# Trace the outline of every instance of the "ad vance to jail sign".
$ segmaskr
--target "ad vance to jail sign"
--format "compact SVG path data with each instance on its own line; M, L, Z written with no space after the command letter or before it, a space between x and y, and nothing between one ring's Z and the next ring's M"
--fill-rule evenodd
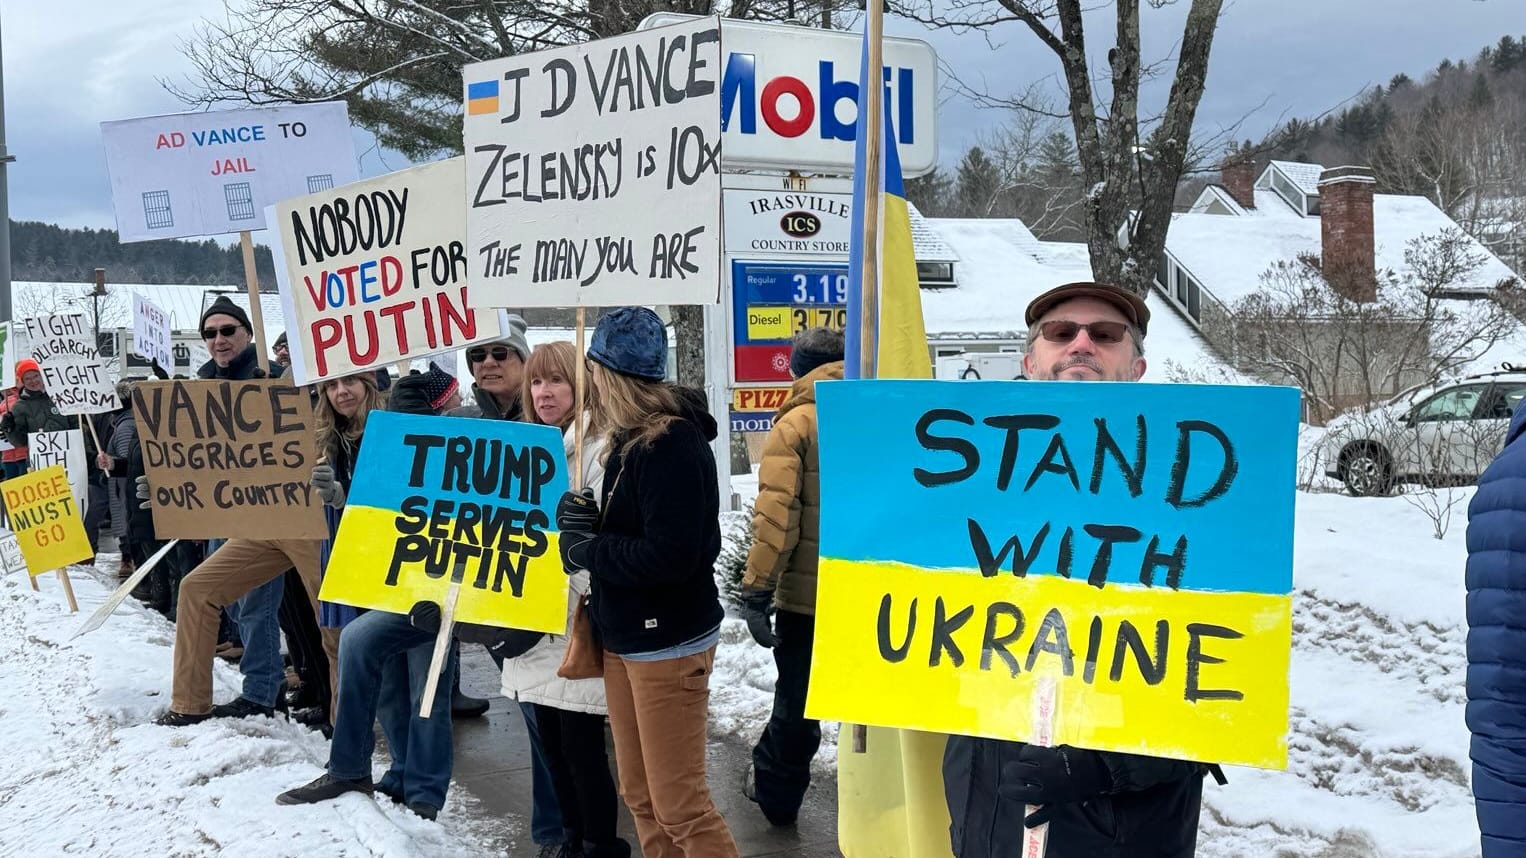
M561 434L553 427L523 423L373 412L367 420L365 440L320 595L322 600L405 614L419 601L441 602L452 582L461 583L455 617L461 622L564 634L569 590L559 555L554 518L556 504L569 485Z
M1015 740L1032 739L1039 690L1053 687L1053 743L1201 761L1284 769L1287 758L1293 528L1298 392L1292 388L1042 382L855 381L818 384L823 522L816 633L807 714L814 718Z

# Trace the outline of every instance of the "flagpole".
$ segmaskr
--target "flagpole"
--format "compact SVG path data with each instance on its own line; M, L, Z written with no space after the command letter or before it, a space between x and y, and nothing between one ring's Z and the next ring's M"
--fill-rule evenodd
M861 297L860 378L877 378L878 289L880 264L879 243L879 226L883 181L882 177L883 103L882 41L883 19L883 0L866 0L866 77L860 97L860 106L864 113L865 136L863 238Z

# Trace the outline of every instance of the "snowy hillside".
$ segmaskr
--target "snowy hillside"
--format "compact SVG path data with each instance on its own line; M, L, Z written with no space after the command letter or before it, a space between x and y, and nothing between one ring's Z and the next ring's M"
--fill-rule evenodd
M69 616L57 580L45 575L36 594L18 574L0 577L0 729L10 738L11 755L0 771L0 855L21 842L30 855L477 855L509 821L484 818L465 790L454 790L441 824L425 823L384 803L345 801L300 808L277 807L272 797L317 775L327 750L319 736L292 724L258 719L210 723L175 731L147 724L166 704L173 630L164 621L129 602L100 630L72 642L68 637L116 583L109 564L73 572L82 615ZM1479 854L1468 784L1467 733L1463 723L1463 542L1465 522L1460 511L1444 540L1433 539L1431 521L1403 498L1365 499L1302 493L1298 496L1291 764L1288 773L1231 768L1227 788L1208 784L1200 856L1258 856L1468 858ZM712 691L712 730L754 740L769 714L773 668L770 654L752 645L740 621L729 619L724 629ZM836 730L828 729L818 768L830 771L836 748ZM219 663L218 700L230 696L238 675Z

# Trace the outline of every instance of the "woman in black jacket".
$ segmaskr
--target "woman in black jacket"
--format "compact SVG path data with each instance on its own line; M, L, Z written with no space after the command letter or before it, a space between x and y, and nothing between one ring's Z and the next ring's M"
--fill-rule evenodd
M601 424L607 430L607 451L600 506L587 494L566 493L558 506L559 546L566 572L590 571L589 614L604 646L605 683L621 791L632 813L644 855L728 858L739 852L707 789L705 765L709 681L723 612L714 580L714 562L720 550L718 477L710 441L716 437L716 422L706 411L703 395L665 384L667 348L664 325L652 310L628 307L613 311L600 320L588 349Z

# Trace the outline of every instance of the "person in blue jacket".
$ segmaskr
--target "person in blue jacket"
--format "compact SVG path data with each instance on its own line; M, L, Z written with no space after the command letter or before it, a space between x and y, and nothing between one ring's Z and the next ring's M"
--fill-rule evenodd
M1503 450L1481 476L1470 506L1467 534L1466 595L1467 640L1466 723L1472 735L1470 754L1473 764L1473 790L1484 858L1526 858L1526 443L1519 440L1526 431L1526 407L1516 408Z

